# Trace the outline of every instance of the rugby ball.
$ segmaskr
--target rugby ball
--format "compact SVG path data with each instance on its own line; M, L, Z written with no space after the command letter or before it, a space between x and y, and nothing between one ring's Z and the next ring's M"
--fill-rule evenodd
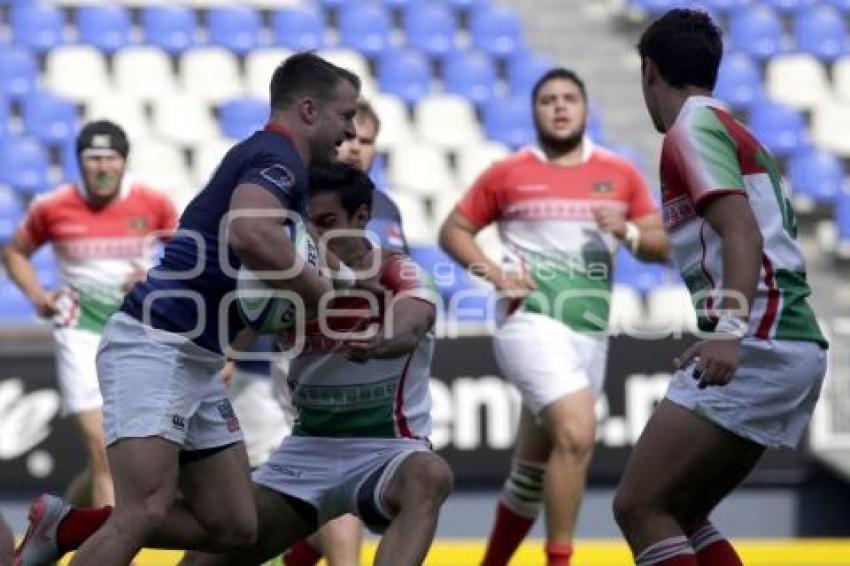
M237 305L241 317L248 326L262 334L276 333L291 327L295 321L297 309L294 303L288 298L280 295L277 289L271 287L251 270L243 266L238 271L236 291ZM314 267L318 267L318 250L305 225L300 222L296 224L287 224L285 227L298 255L309 265Z

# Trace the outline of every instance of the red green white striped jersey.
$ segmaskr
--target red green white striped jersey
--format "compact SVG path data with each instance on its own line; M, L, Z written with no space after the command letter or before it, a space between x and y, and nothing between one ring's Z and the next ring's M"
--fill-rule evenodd
M777 162L745 126L724 109L723 104L709 97L693 96L688 99L664 139L660 166L664 222L670 238L673 254L694 300L701 330L712 330L716 322L715 306L719 303L724 285L721 244L720 237L700 214L700 210L710 199L724 194L737 193L746 196L763 237L763 256L757 291L751 308L748 335L756 338L815 341L827 346L813 312L805 299L811 291L806 279L804 258L796 240L797 224L788 196L788 189Z

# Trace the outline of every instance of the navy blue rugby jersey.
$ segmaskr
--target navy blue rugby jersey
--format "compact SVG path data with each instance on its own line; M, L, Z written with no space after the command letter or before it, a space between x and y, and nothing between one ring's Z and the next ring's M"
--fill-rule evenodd
M380 190L376 189L373 194L371 217L366 229L376 237L382 248L391 249L409 253L406 239L403 232L401 215L397 206L390 197Z
M232 193L240 183L258 184L276 196L284 208L304 218L306 214L307 171L285 127L269 123L265 128L235 146L227 153L207 184L189 204L181 217L176 235L166 244L161 262L148 275L146 280L135 285L125 299L121 310L152 327L184 335L205 349L221 353L224 339L229 343L244 326L234 302L230 302L225 312L224 320L220 321L220 305L227 294L235 290L236 279L222 268L220 257L220 238L224 218L228 211ZM242 264L232 248L225 253L230 266L235 270ZM221 328L221 321L227 325L226 329Z

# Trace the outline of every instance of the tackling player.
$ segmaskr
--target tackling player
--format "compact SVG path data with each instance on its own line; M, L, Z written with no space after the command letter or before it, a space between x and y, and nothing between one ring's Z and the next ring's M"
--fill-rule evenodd
M657 130L665 135L660 163L664 220L675 259L691 292L705 339L685 351L664 399L656 409L632 453L615 498L614 513L639 566L739 566L743 564L732 546L710 523L710 513L751 471L767 447L796 447L809 421L825 375L827 343L805 298L810 294L802 253L796 241L796 221L778 163L752 133L711 96L723 51L720 32L705 12L675 8L656 21L642 35L638 47L642 65L642 85L646 106Z

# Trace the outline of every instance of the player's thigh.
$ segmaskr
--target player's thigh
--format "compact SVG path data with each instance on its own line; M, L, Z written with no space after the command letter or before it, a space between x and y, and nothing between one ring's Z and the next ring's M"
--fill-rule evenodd
M317 528L317 517L315 509L309 504L296 498L284 494L264 486L254 485L253 494L257 511L258 523L258 536L256 546L260 549L262 554L270 558L285 551L297 542L314 533Z
M175 443L156 437L128 438L119 440L107 448L108 459L113 478L117 511L142 509L152 513L164 513L176 496L179 470L179 447Z
M551 445L549 433L538 421L527 407L523 405L521 411L518 427L514 452L514 458L521 461L528 462L544 463L548 461L551 450Z
M647 508L659 511L687 514L714 504L736 485L753 467L765 449L753 442L737 436L699 416L665 399L661 402L646 426L627 464L618 489L615 506L621 512Z

